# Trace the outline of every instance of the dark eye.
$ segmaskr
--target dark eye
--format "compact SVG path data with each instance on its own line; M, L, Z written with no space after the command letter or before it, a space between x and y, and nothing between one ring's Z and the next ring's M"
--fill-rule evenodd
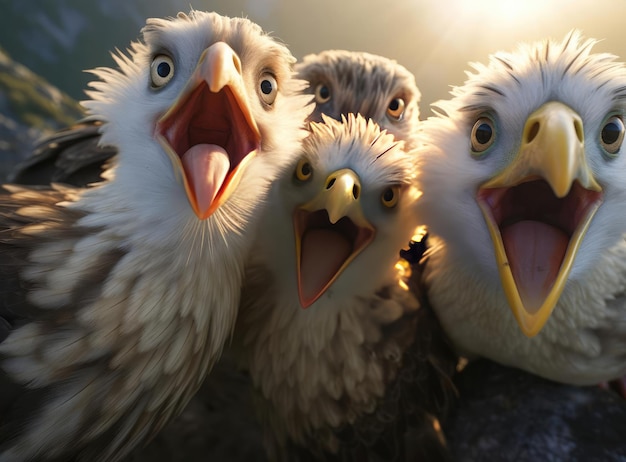
M495 130L493 121L487 117L482 117L477 120L472 129L471 134L471 148L473 153L478 154L487 150L493 143L495 139Z
M324 84L318 84L315 89L315 100L317 104L321 104L325 103L329 101L331 97L331 93L329 87Z
M295 173L295 177L300 181L306 181L310 179L312 175L313 171L312 167L310 163L307 159L303 158L298 163L296 167Z
M174 76L174 64L172 59L166 55L156 55L151 64L150 71L151 83L154 88L160 88L167 84Z
M276 81L274 77L270 74L264 74L261 78L259 83L260 97L266 104L271 105L275 101L277 94L278 90L278 86Z
M616 155L620 149L624 138L625 126L620 116L611 116L605 123L601 130L600 137L601 146L606 152L608 154L612 156Z
M384 190L381 196L381 201L384 206L388 208L392 208L396 206L398 202L400 194L400 190L399 186L391 186Z
M392 119L396 120L400 120L404 113L405 107L405 103L403 99L398 97L393 99L389 104L387 109L387 113Z

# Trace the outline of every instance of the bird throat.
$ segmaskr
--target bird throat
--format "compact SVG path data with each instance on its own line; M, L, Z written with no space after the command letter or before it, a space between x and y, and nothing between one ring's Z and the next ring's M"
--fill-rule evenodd
M334 278L353 251L353 244L341 233L331 229L311 229L302 236L300 269L301 289L303 297L307 300L315 298Z

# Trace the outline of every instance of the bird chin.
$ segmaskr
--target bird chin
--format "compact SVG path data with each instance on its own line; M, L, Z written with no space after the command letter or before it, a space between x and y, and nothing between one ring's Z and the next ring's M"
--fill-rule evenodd
M260 137L257 129L249 122L250 116L246 108L242 108L239 100L227 86L216 92L211 91L205 81L200 81L192 90L184 92L171 108L157 123L156 135L169 157L178 178L183 184L193 210L200 219L206 219L232 194L239 182L246 165L258 151L260 143Z
M578 250L592 219L602 202L602 193L583 188L578 182L574 182L569 193L563 198L556 197L547 182L541 179L531 179L514 186L495 188L481 188L477 195L477 201L482 211L493 242L496 259L504 291L510 306L523 333L530 337L536 335L546 323L558 301L566 283Z
M373 228L366 226L358 226L353 220L345 216L332 225L325 209L312 212L302 209L297 209L294 214L294 226L296 245L298 290L301 307L307 308L320 298L360 252L364 250L374 238L375 232Z

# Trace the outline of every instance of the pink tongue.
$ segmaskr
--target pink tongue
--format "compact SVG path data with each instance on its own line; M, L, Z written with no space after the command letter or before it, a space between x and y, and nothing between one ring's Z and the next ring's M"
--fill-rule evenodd
M533 314L540 308L552 287L560 269L569 241L568 236L560 230L545 223L534 221L522 221L502 229L502 239L510 266L522 301L528 312Z
M302 240L300 271L300 298L304 308L313 303L325 290L326 286L335 276L352 251L352 245L343 235L332 230L322 229L314 229L305 233Z
M199 144L191 147L182 157L182 162L185 173L190 189L194 193L196 202L200 213L203 214L209 209L215 197L219 191L228 173L230 166L230 161L227 153L222 147L211 144Z

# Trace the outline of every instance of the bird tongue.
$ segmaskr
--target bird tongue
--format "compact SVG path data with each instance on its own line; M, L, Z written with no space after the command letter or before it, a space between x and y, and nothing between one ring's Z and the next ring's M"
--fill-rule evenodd
M501 231L502 238L506 253L521 300L529 313L534 314L541 306L548 295L557 277L569 243L569 238L567 234L555 227L538 221L522 221L506 227Z
M344 235L336 231L327 229L313 229L306 232L302 239L300 270L300 275L302 298L306 300L316 299L334 277L344 263L349 257L352 251L352 244Z
M212 144L196 144L184 153L181 160L190 189L194 193L198 206L201 211L206 211L211 205L219 191L230 169L230 160L227 153L222 147Z

